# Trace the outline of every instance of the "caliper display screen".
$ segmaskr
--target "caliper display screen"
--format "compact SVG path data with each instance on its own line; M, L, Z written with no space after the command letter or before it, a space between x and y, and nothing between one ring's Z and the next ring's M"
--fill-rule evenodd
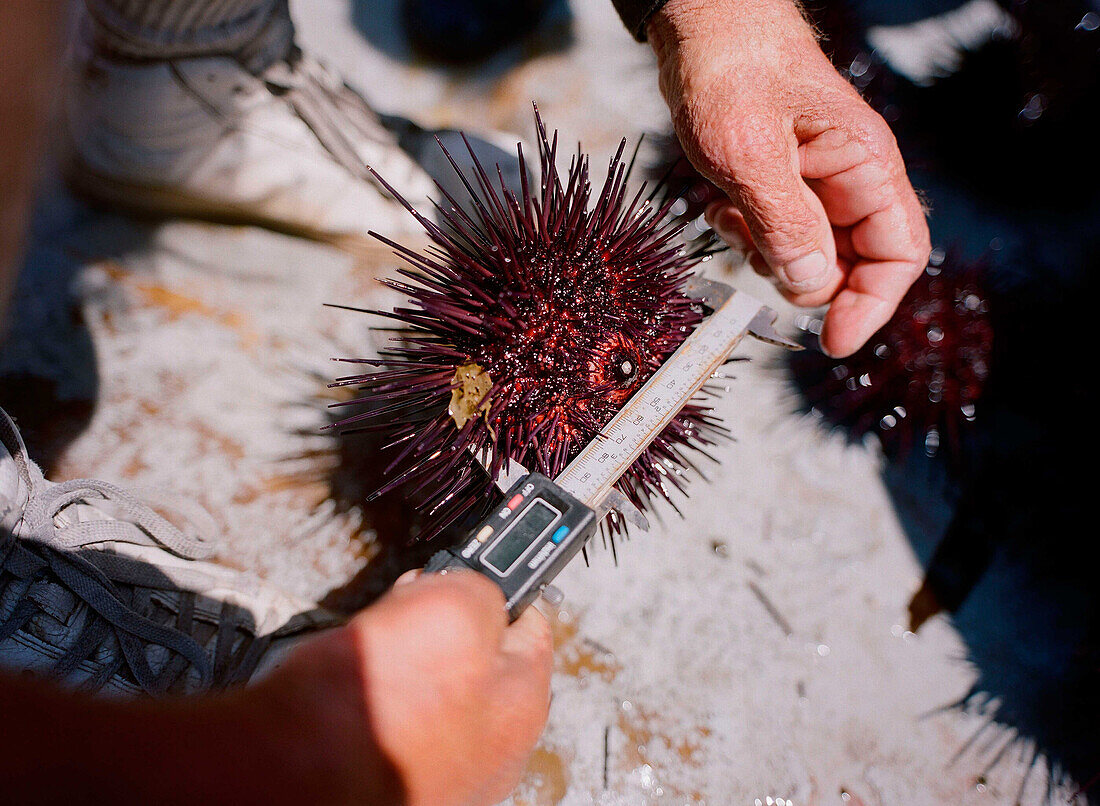
M482 562L503 576L509 571L511 567L523 554L528 547L539 538L558 517L559 513L553 508L538 498L523 514L497 541L482 557Z

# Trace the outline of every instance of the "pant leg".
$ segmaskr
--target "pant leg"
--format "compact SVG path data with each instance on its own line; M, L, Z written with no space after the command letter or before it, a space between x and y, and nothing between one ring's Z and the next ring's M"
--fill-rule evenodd
M94 45L108 53L133 59L163 59L218 55L228 55L237 58L248 68L257 72L285 57L292 47L294 33L287 0L84 0Z
M55 0L40 2L36 0L0 0L0 117L5 123L0 129L0 346L4 340L8 306L15 287L16 276L30 215L38 161L45 130L59 47L61 4Z

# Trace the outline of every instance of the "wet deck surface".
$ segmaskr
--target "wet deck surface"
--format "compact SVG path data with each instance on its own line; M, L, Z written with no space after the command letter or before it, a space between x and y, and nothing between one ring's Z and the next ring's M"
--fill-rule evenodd
M903 515L885 485L875 450L843 443L793 414L795 400L772 347L751 345L718 409L737 440L718 449L709 482L693 482L682 520L667 508L655 530L619 546L617 568L609 552L595 548L589 568L578 561L559 581L568 598L554 619L558 650L551 721L514 804L852 804L901 806L1016 803L1040 803L1047 777L1041 764L1029 776L1028 747L995 726L968 744L986 720L949 706L965 697L975 677L951 622L936 616L916 636L908 631L906 606L921 582L921 563L945 519L944 505L914 476ZM334 355L364 355L381 342L365 316L322 307L324 303L387 304L372 278L396 265L389 257L359 260L327 247L260 230L184 222L142 223L84 208L54 189L23 277L19 327L2 365L54 380L35 383L35 393L61 407L32 434L55 478L89 475L170 489L201 501L224 530L222 561L256 570L297 593L351 608L374 596L407 560L379 548L378 533L391 538L406 522L399 502L367 510L358 503L373 481L371 447L321 434ZM574 0L574 45L518 61L512 53L473 73L449 73L409 62L385 22L393 16L390 4L371 3L372 15L338 0L298 0L295 10L304 44L338 68L379 107L431 125L497 129L532 138L531 99L568 142L581 140L599 166L623 137L666 129L649 51L629 40L605 1ZM710 270L774 301L765 283L716 263ZM794 312L775 301L789 329Z

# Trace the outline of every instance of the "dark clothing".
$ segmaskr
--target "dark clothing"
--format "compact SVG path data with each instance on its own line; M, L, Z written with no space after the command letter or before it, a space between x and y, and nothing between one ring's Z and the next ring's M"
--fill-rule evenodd
M612 1L624 24L634 37L641 42L646 40L645 26L648 19L662 7L668 0L612 0Z

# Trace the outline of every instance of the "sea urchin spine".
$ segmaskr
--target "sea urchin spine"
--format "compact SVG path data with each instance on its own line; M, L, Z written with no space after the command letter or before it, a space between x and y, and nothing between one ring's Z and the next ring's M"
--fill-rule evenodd
M623 159L627 141L621 143L594 202L587 157L578 149L563 180L557 169L558 137L549 138L536 109L542 181L537 191L530 187L522 146L518 150L522 186L515 192L507 186L498 167L496 183L476 159L468 176L444 149L469 196L464 205L441 189L446 203L436 205L442 224L428 220L386 185L424 227L434 245L419 254L372 232L408 264L385 284L409 296L411 306L375 312L402 325L399 344L376 359L344 359L376 368L372 372L338 379L334 385L359 387L361 395L343 405L363 405L366 410L338 422L337 428L383 431L392 457L381 493L402 485L428 515L427 538L437 533L485 498L491 484L472 454L491 454L490 477L495 478L509 460L553 478L585 446L702 320L702 309L682 291L692 269L715 249L711 239L686 250L677 239L683 226L668 213L675 199L657 203L644 186L628 196L629 165ZM668 500L672 487L683 490L684 470L694 467L686 449L702 450L725 431L704 404L690 403L629 469L617 486L637 506L647 508L656 494Z
M963 264L952 255L936 250L931 264L911 288L891 320L858 351L846 359L832 359L813 349L787 356L795 379L807 406L856 440L871 431L878 434L888 455L904 456L916 443L930 456L943 452L952 467L961 461L964 440L977 415L977 406L988 381L993 334L988 295L984 285L984 264ZM813 332L820 323L807 317L806 328Z

